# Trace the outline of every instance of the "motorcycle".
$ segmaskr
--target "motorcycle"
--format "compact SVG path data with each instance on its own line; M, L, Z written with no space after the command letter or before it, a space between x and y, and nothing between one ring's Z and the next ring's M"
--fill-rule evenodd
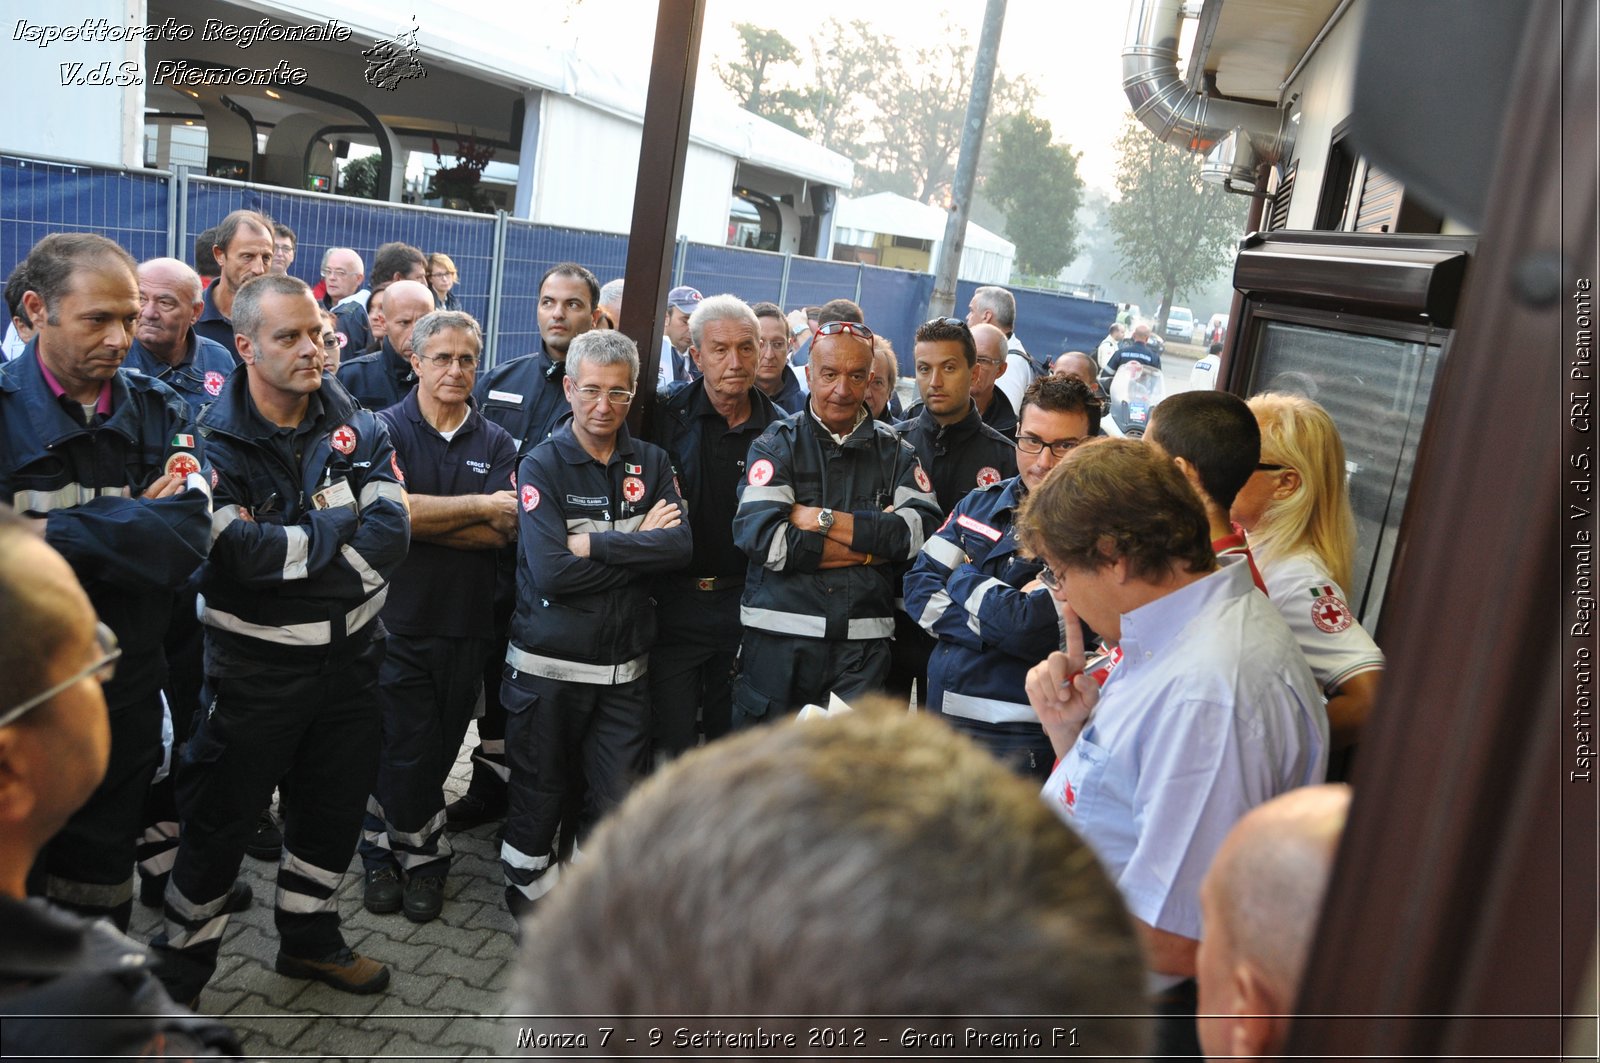
M1125 436L1133 438L1141 438L1147 427L1152 409L1164 398L1163 375L1161 369L1136 361L1123 362L1113 376L1107 391L1109 412Z

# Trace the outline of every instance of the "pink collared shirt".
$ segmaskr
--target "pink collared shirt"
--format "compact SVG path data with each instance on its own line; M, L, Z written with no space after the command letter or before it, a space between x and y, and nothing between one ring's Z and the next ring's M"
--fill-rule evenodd
M47 386L57 398L66 395L65 388L48 368L41 354L36 353L40 369ZM103 383L95 408L95 414L109 414L111 409L111 385L109 379Z

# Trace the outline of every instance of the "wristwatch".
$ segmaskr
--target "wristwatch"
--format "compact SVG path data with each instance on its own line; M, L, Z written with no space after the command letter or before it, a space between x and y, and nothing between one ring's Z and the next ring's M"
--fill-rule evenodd
M825 534L829 532L834 524L834 512L829 508L822 508L819 513L818 518L818 527L821 532Z

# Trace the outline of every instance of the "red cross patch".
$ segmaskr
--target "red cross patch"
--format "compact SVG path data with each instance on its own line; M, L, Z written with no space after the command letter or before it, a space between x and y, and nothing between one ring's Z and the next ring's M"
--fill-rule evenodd
M623 482L623 495L629 503L638 503L645 495L645 485L640 478L633 476L627 476Z
M540 501L540 494L537 488L530 484L522 486L520 495L522 508L527 512L531 512L536 509Z
M334 449L347 456L353 453L357 444L357 434L349 425L341 425L332 432L330 440L331 445Z
M346 347L349 341L349 337L344 332L336 332L335 334L338 346L342 349Z
M203 385L206 392L213 397L220 394L226 378L220 371L208 371L205 375Z
M919 463L914 466L914 478L920 490L924 492L931 492L932 488L931 481Z
M751 486L761 487L769 483L774 474L773 464L768 459L760 459L751 465L748 475L748 481Z
M1065 808L1070 812L1075 813L1075 806L1077 798L1077 794L1071 783L1070 779L1066 779L1064 784L1063 797Z
M164 469L165 474L178 476L180 478L185 479L191 474L200 472L201 466L197 459L190 453L180 451L172 454L166 461Z
M1353 624L1354 618L1344 601L1334 594L1326 593L1315 599L1312 605L1312 618L1316 627L1326 633L1337 633L1345 630Z
M398 463L397 454L391 453L391 468L398 482L403 485L405 484L405 477L401 468Z
M976 478L977 485L981 488L986 487L999 482L1001 478L999 471L993 467L984 467L978 471Z

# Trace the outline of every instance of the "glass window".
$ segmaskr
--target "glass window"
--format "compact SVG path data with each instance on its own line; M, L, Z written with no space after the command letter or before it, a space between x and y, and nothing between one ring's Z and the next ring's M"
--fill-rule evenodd
M1368 631L1376 630L1429 397L1441 357L1440 332L1409 337L1377 335L1305 323L1258 318L1254 372L1248 392L1281 391L1305 394L1323 405L1338 426L1345 448L1350 491L1358 535L1353 586L1346 588L1352 608Z

